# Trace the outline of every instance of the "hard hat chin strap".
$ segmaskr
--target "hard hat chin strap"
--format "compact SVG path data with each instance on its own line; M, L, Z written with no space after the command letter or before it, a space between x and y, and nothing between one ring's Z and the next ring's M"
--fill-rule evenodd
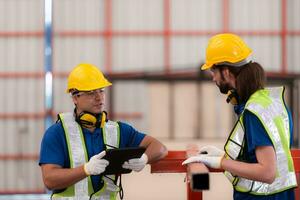
M107 113L104 111L98 114L94 114L87 111L84 111L78 114L76 108L74 110L74 114L76 122L77 122L84 128L102 128L107 120Z

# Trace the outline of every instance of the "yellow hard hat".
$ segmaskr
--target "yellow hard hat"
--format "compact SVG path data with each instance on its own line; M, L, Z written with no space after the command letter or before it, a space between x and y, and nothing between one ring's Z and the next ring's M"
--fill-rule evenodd
M88 91L107 87L112 85L104 76L102 72L95 66L91 64L83 63L78 65L71 71L71 72L68 77L68 83L66 92L68 93L73 89L80 91Z
M218 34L210 38L208 45L206 49L206 59L205 64L202 65L201 70L206 70L210 68L215 64L227 63L231 64L238 63L245 60L252 52L252 51L242 39L238 36L234 34L226 33L222 34Z

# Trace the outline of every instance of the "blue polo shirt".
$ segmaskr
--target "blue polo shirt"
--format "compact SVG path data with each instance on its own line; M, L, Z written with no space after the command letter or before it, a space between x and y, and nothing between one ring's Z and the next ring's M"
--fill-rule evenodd
M245 139L246 143L245 148L246 148L245 155L245 159L250 163L257 163L255 152L255 148L259 146L273 146L272 142L263 126L258 117L249 111L245 110L244 115L244 123L245 129L246 135L245 133L246 138ZM290 189L280 193L272 195L264 196L252 195L248 193L244 193L240 192L234 190L234 200L295 200L294 189ZM292 144L293 132L293 128L292 117L290 111L288 111L289 119L290 131L290 144ZM244 109L245 104L242 104L234 107L235 111L239 116Z
M69 156L67 146L67 144L63 128L61 122L58 122L47 129L43 137L41 144L39 165L46 164L54 164L62 166L64 168L69 168L70 166ZM127 123L118 122L120 129L120 148L129 147L138 147L145 136L145 134L139 132ZM105 149L102 134L102 129L98 128L95 129L94 132L91 132L87 129L83 128L83 133L86 145L88 155L89 159L93 156L99 153ZM101 187L101 176L97 175L98 176L91 176L94 191L98 191Z

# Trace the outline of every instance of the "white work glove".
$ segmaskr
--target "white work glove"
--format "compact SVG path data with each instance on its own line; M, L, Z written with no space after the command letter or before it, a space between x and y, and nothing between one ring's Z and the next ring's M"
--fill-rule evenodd
M188 163L200 162L211 168L213 168L217 169L221 168L221 164L223 157L224 156L212 156L205 154L200 154L196 156L193 156L185 160L182 164L183 165L190 164Z
M106 153L107 152L103 151L98 154L90 158L89 162L84 165L84 169L85 173L89 176L90 175L98 175L104 172L109 163L109 161L102 159L105 155Z
M205 146L201 148L200 149L200 154L202 154L210 156L224 156L225 152L222 150L214 146L208 145L206 146Z
M134 171L137 172L141 171L146 165L148 161L148 157L145 153L139 158L137 158L131 159L127 161L126 160L122 166L124 169L129 169Z

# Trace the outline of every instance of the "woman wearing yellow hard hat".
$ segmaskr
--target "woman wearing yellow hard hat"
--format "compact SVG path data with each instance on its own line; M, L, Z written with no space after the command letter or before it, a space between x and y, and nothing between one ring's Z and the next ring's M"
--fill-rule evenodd
M261 199L266 200L273 199L288 200L295 199L294 189L297 185L290 149L292 141L292 119L291 114L283 101L284 87L265 88L265 74L263 69L259 63L250 60L249 57L252 51L244 41L239 36L230 33L218 34L210 38L206 51L206 60L201 69L211 71L212 79L219 88L220 92L228 95L227 102L234 103L234 110L237 115L238 119L229 135L223 151L214 146L205 146L200 149L200 154L183 161L183 165L193 162L202 162L209 167L214 168L219 168L225 170L225 175L233 185L234 191L233 195L235 200L254 199ZM201 152L207 153L202 155Z
M71 94L73 102L75 106L74 112L63 113L59 114L59 121L46 130L41 144L40 159L39 163L41 167L44 183L48 189L53 191L52 199L59 200L87 199L100 200L116 200L118 192L122 200L123 193L119 178L124 169L130 172L132 170L138 172L142 170L146 164L154 162L166 156L167 151L164 145L154 138L136 130L130 125L126 123L108 120L105 110L105 97L104 88L112 85L104 76L102 72L95 66L91 64L83 63L75 67L69 75L66 91ZM114 148L137 148L142 156L133 159L125 160L121 167L123 169L115 175L107 175L107 170L111 170L108 161L104 158L107 149ZM139 151L145 148L145 152Z

